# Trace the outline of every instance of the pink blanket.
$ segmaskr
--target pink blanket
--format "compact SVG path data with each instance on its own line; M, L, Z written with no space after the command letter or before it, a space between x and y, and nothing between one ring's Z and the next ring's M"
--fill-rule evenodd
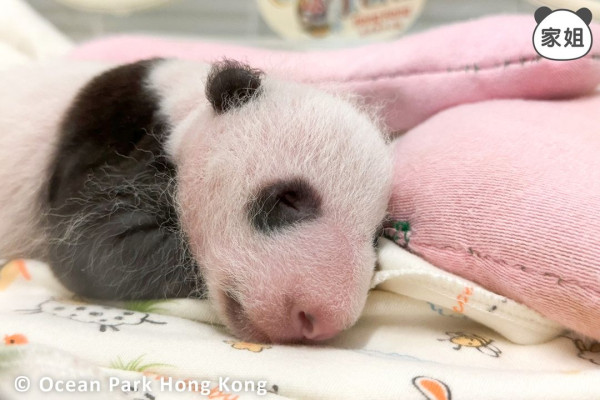
M566 326L600 341L600 94L567 101L500 100L460 106L438 114L395 141L395 179L390 211L394 221L404 222L405 232L397 236L397 242L431 262L494 291L523 303Z
M598 39L586 58L568 62L558 62L541 59L535 51L531 39L536 23L533 16L495 16L469 22L446 26L391 42L344 50L304 52L287 52L243 47L214 43L136 36L126 36L103 39L85 44L75 49L71 56L77 59L125 62L152 57L175 57L204 61L212 61L227 57L245 61L254 66L282 76L362 95L369 103L382 107L382 114L390 131L405 131L434 114L451 106L493 98L530 98L547 99L573 97L588 92L600 83L600 45ZM600 27L596 25L591 27L596 37L600 39Z

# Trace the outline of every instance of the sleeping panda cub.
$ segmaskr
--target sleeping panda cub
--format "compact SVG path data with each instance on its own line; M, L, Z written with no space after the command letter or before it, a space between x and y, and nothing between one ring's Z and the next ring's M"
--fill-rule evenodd
M34 66L2 74L3 95L0 99L0 154L4 164L0 171L0 257L35 257L48 261L59 280L70 290L87 297L110 300L179 297L211 298L230 331L246 340L284 342L327 340L356 321L364 304L375 262L373 239L385 216L391 185L391 153L380 130L367 114L345 99L300 84L282 81L239 63L227 60L210 66L186 61L156 59L118 66L73 63L42 67Z

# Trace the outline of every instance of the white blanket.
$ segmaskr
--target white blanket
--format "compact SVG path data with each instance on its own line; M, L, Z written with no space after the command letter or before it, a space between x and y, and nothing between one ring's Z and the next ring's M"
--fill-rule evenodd
M374 281L385 281L378 287L393 290L405 287L418 297L427 297L430 291L437 300L451 299L455 310L380 289L372 291L362 317L355 326L337 338L319 346L285 345L264 345L242 342L227 334L206 301L182 300L135 302L108 305L86 302L73 296L56 281L45 264L33 261L16 260L5 265L0 274L0 334L5 343L0 349L0 399L27 399L66 398L58 390L70 380L79 388L77 399L110 398L157 400L181 399L310 398L335 399L531 399L600 399L600 346L587 344L565 335L538 344L518 345L464 315L487 312L487 319L518 339L530 342L542 341L560 333L560 328L520 305L487 292L475 285L437 269L384 239L380 257L381 268ZM25 393L18 393L14 387L26 388L28 380L30 386ZM128 395L126 389L138 389Z
M36 13L25 3L19 0L1 0L0 5L0 69L6 68L38 60L46 60L65 54L72 46L71 41L44 19Z

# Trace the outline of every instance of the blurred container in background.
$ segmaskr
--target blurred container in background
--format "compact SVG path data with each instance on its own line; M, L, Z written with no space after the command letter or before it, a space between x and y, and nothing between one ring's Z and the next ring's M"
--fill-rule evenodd
M26 0L33 7L65 34L77 41L86 40L109 34L136 33L210 39L279 48L336 47L352 45L369 41L394 38L403 33L419 31L443 24L497 13L529 13L533 16L536 4L523 0L298 0L66 0ZM399 13L399 19L390 18L387 24L389 29L377 32L377 24L371 24L372 35L368 35L368 14L363 14L363 19L358 21L367 27L362 35L358 29L343 29L349 25L356 25L360 9L369 9L373 12L380 12L386 9L407 10ZM287 21L276 18L268 23L261 14L261 7L273 9L280 7L279 11L288 13ZM293 33L285 35L286 29Z

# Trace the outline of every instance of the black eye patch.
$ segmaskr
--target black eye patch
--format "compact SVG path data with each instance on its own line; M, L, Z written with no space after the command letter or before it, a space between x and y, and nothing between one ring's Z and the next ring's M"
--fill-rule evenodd
M297 178L291 180L279 181L262 187L248 204L248 213L251 224L259 231L267 234L282 229L286 228L305 221L313 220L321 215L321 200L317 191L303 179Z
M215 111L219 114L226 112L231 109L239 107L245 104L260 93L262 71L252 68L247 65L231 60L226 60L213 65L208 75L206 87L206 96Z

